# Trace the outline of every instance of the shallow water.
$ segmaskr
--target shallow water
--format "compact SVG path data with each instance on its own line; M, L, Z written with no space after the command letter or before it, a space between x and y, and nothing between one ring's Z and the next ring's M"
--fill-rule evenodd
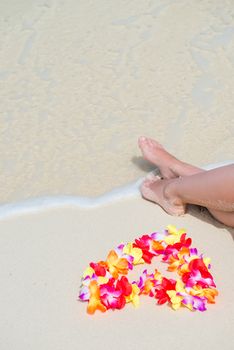
M68 195L75 196L97 196L137 180L154 168L141 158L136 139L143 134L153 137L161 142L173 153L184 160L200 166L233 158L233 100L234 80L229 78L234 76L233 42L233 10L232 1L226 1L224 6L217 0L211 2L177 1L102 1L100 5L92 1L13 0L0 3L0 95L0 147L1 151L0 166L0 203L19 201L40 196Z
M43 196L13 203L10 203L0 206L0 219L2 219L16 215L29 214L37 212L46 211L52 208L64 208L68 207L80 209L90 209L95 208L102 207L120 200L134 198L141 198L139 187L145 177L143 177L132 183L125 186L116 188L102 195L95 197L69 196ZM234 163L231 161L227 161L219 163L206 165L202 168L207 170ZM158 173L158 169L154 169L153 173Z

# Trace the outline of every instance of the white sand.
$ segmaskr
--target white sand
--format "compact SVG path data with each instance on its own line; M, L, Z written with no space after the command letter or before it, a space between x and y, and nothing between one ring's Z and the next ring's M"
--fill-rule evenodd
M217 228L207 215L197 219L198 212L194 209L183 218L174 218L164 213L159 207L135 197L130 199L120 200L108 205L93 209L81 209L74 206L48 210L29 215L13 216L0 222L0 269L1 289L0 308L1 350L18 349L46 349L110 349L161 349L204 349L232 349L234 345L233 338L234 316L233 291L234 287L233 276L234 253L233 244L234 230L229 231L221 226ZM170 222L178 227L186 227L195 247L212 259L212 271L220 293L216 305L209 305L208 311L201 313L197 312L193 313L186 309L181 309L176 312L165 306L155 306L155 300L142 296L140 307L135 310L130 304L123 310L90 316L86 314L86 304L76 301L81 275L88 262L106 258L108 251L122 241L131 241L142 234L162 229ZM157 266L161 268L156 259L149 270Z

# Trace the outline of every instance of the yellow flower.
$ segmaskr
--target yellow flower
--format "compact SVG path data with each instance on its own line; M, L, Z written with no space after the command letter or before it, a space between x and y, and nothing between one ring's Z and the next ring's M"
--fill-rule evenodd
M184 284L181 280L177 280L176 287L176 291L179 292L185 292L184 285Z
M129 244L126 244L123 250L123 251L125 254L133 256L134 258L133 264L135 265L139 264L144 263L144 259L143 261L142 256L143 254L141 249L136 247L135 246L134 248L132 243L127 243Z
M170 298L170 300L172 304L172 308L175 310L179 309L181 306L181 302L183 298L182 296L177 296L177 292L174 290L171 290L167 291L167 293Z
M179 292L184 292L184 285L182 281L178 280L176 284L176 290L168 290L167 293L170 298L170 300L172 304L172 308L175 310L176 310L181 307L181 302L183 298L182 296L176 294Z
M203 262L204 262L207 268L208 268L209 265L211 260L209 257L205 257L207 258L203 258Z
M165 236L164 241L168 244L174 244L180 241L180 238L182 234L186 233L187 232L183 229L177 230L175 226L171 225L168 225L167 228L169 235L167 236Z
M160 282L162 281L162 277L163 278L161 273L156 269L155 268L154 279Z
M97 279L98 284L100 285L108 283L109 279L110 278L99 276Z
M89 267L86 268L83 274L83 278L88 277L86 276L93 277L91 276L95 273L94 269L89 266Z
M135 284L132 284L132 293L128 296L126 296L126 302L129 303L127 302L132 302L134 306L134 307L138 307L139 305L139 295L140 291L139 287Z
M190 271L188 267L188 264L186 263L184 264L180 267L180 270L179 268L177 272L180 276L183 275L185 273Z

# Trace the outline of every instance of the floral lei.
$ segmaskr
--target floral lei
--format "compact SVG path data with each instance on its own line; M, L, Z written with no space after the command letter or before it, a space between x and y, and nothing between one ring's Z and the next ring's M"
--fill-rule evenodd
M79 295L79 300L88 302L87 311L91 315L97 310L104 312L110 309L122 309L126 304L131 302L136 308L139 304L139 296L143 294L155 298L160 305L167 303L175 310L183 306L191 310L206 311L206 303L215 303L215 298L218 294L213 278L209 271L211 267L209 258L204 258L202 254L200 256L196 248L190 248L192 242L191 238L186 238L186 231L183 229L178 230L170 224L163 233L154 232L154 233L137 238L134 243L121 244L115 249L110 251L107 257L106 261L91 262L83 274L82 283ZM145 269L137 281L130 282L126 276L129 270L132 270L134 265L147 263L151 263L152 258L159 255L162 256L162 261L168 264L168 271L176 271L180 278L176 280L165 278L156 268L154 272L149 274Z

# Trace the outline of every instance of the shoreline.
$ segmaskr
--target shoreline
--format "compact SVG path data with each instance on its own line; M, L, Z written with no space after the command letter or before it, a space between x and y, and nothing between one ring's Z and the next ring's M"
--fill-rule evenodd
M46 196L38 197L34 198L30 198L26 200L13 203L7 203L0 206L0 220L3 219L8 218L12 216L26 214L35 213L51 209L61 208L69 206L79 209L91 209L96 208L107 205L116 201L129 198L134 197L140 196L139 187L144 178L143 177L134 182L121 187L114 188L114 189L100 196L95 197L73 196L68 195ZM210 170L221 166L228 165L234 163L231 161L227 161L219 163L209 164L201 168L206 170Z

